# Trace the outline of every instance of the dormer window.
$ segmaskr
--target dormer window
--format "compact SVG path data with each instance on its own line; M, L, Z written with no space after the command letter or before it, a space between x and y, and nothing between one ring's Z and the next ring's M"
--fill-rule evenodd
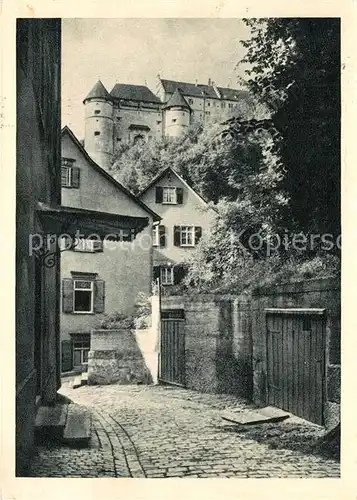
M75 159L62 158L61 175L61 186L65 188L79 188L80 174L80 168L73 166Z

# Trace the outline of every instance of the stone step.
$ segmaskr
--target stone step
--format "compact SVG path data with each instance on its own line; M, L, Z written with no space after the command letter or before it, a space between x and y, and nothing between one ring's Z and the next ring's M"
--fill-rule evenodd
M91 432L91 414L87 409L75 404L69 405L66 423L63 434L63 442L68 445L72 446L81 447L88 446L90 440Z
M66 423L68 408L68 404L57 404L52 406L40 406L37 412L35 423L35 437L36 441L41 442L52 440L57 440L62 438Z
M225 420L236 423L242 425L251 425L269 423L273 423L282 421L290 417L290 414L280 409L275 407L269 406L269 407L254 409L256 410L240 411L235 412L233 408L227 409L221 413L221 417Z
M83 372L81 375L81 385L87 385L88 383L88 372Z
M72 388L73 389L75 389L81 387L82 383L82 377L83 376L79 375L75 377L73 381Z

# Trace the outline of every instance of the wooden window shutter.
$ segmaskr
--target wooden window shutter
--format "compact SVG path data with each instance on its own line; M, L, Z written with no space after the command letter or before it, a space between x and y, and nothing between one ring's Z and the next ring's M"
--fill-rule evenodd
M163 199L163 188L158 186L156 188L156 193L155 202L158 203L162 203Z
M73 347L72 340L65 340L61 342L61 368L62 372L71 371L73 367Z
M62 280L62 309L64 313L69 313L73 312L73 280L68 278L66 278Z
M196 226L195 229L195 245L197 245L202 236L202 227Z
M160 276L160 266L154 266L153 269L153 280L155 280L159 278Z
M164 225L160 225L159 228L159 246L161 247L165 247L166 245L166 229Z
M176 285L180 283L184 277L186 273L184 267L180 266L175 266L173 271L174 273L174 284Z
M80 171L79 167L72 167L72 187L75 188L79 188L80 182Z
M94 283L94 312L97 313L103 313L105 309L105 282L102 280L95 280Z
M177 204L182 204L183 202L183 189L181 188L176 188L176 198Z
M174 246L180 246L180 242L181 230L180 226L174 226Z
M68 186L67 177L67 167L61 167L61 185L62 187L66 187Z

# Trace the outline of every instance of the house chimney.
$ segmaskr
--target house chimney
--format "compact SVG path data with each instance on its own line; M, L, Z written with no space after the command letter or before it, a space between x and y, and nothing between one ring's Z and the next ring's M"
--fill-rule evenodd
M211 78L209 78L208 81L208 86L211 86Z
M195 79L195 84L196 88L198 85L198 81L199 80Z

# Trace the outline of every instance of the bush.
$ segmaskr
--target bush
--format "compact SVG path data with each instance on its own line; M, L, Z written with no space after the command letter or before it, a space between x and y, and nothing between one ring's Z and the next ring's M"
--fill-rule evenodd
M102 329L112 330L115 329L131 329L135 327L134 320L133 316L128 316L118 312L116 312L109 315L105 315L100 325Z

